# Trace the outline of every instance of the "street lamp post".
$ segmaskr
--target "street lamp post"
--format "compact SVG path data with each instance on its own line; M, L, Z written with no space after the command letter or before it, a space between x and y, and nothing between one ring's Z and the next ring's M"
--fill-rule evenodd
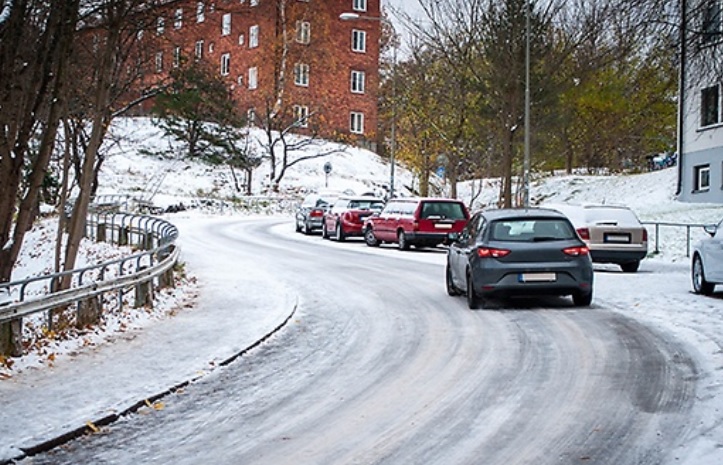
M390 175L389 198L394 197L395 175L396 134L397 103L396 102L396 77L397 55L397 44L394 40L393 45L392 80L392 116L390 140ZM392 23L383 17L361 15L353 12L344 12L339 15L339 19L345 21L353 21L364 20L377 21L385 23L394 29Z
M525 40L526 44L525 53L525 107L524 122L525 126L524 145L523 176L523 205L525 209L529 208L529 182L530 160L530 68L530 0L526 0L526 21Z

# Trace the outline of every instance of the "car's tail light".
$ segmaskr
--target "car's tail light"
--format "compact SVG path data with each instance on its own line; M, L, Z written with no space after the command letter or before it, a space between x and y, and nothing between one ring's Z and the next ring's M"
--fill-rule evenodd
M562 250L567 255L575 257L588 255L589 251L588 247L584 246L577 246L573 247L569 247Z
M485 247L478 247L477 250L477 255L481 258L501 258L507 256L512 252L510 250Z
M324 211L319 209L315 209L310 212L310 216L313 217L322 217L324 212L322 212Z
M586 240L590 240L590 232L588 228L579 228L578 227L577 232L581 239Z

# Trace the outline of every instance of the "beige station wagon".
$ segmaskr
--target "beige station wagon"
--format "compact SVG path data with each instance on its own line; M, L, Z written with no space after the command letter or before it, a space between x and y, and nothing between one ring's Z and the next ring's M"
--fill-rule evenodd
M646 257L648 252L648 233L636 215L630 208L623 206L599 205L586 205L582 206L568 205L547 205L548 208L553 208L565 214L575 227L582 240L588 245L593 262L618 264L624 272L636 272L642 259Z

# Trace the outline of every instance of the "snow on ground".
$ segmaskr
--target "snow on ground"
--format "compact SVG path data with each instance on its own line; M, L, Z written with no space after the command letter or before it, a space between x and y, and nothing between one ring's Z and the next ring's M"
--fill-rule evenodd
M149 201L162 208L183 203L188 206L200 204L199 198L217 198L232 202L242 196L235 189L230 170L193 161L140 154L140 150L164 150L172 146L146 118L117 119L112 130L118 141L111 145L101 173L101 194L126 194ZM635 210L641 220L704 224L714 223L723 218L723 205L681 203L675 200L676 168L633 175L603 176L568 175L539 177L531 183L531 203L600 203L628 205ZM23 357L9 360L13 367L0 365L0 377L9 377L31 367L47 366L59 358L109 339L117 332L141 328L150 321L172 314L179 307L188 306L196 291L195 278L187 277L173 290L163 295L153 309L133 309L124 304L123 310L106 312L106 319L101 327L82 331L76 331L40 342L45 318L41 315L25 320L30 323L25 332L35 334L30 353ZM282 213L290 216L297 201L306 193L326 188L357 193L373 191L379 193L389 179L389 164L370 151L327 143L313 150L328 150L333 146L343 151L327 157L305 161L291 168L281 184L285 204ZM19 279L52 270L55 220L47 219L39 222L28 235L13 278ZM650 258L657 261L688 263L686 228L663 227L660 233L660 253ZM80 265L109 260L130 251L85 241ZM473 203L472 208L495 206L499 190L499 180L484 180L484 187ZM261 194L267 191L269 166L264 164L254 172L253 194ZM398 186L414 186L412 173L398 166L396 173ZM473 183L463 183L459 186L460 198L471 203ZM334 167L328 180L324 174L323 166L328 160ZM692 228L692 242L705 236L700 228ZM264 134L253 129L251 139L259 145ZM242 214L250 210L226 209L223 214ZM280 209L265 207L253 211L278 213ZM654 231L651 226L651 250L654 246ZM167 217L173 223L173 215Z

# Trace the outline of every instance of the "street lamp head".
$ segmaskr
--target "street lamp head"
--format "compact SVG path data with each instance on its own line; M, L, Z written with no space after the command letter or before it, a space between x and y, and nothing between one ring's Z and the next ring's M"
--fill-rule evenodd
M357 13L349 12L344 12L339 15L339 19L345 21L350 21L359 20L361 16Z

